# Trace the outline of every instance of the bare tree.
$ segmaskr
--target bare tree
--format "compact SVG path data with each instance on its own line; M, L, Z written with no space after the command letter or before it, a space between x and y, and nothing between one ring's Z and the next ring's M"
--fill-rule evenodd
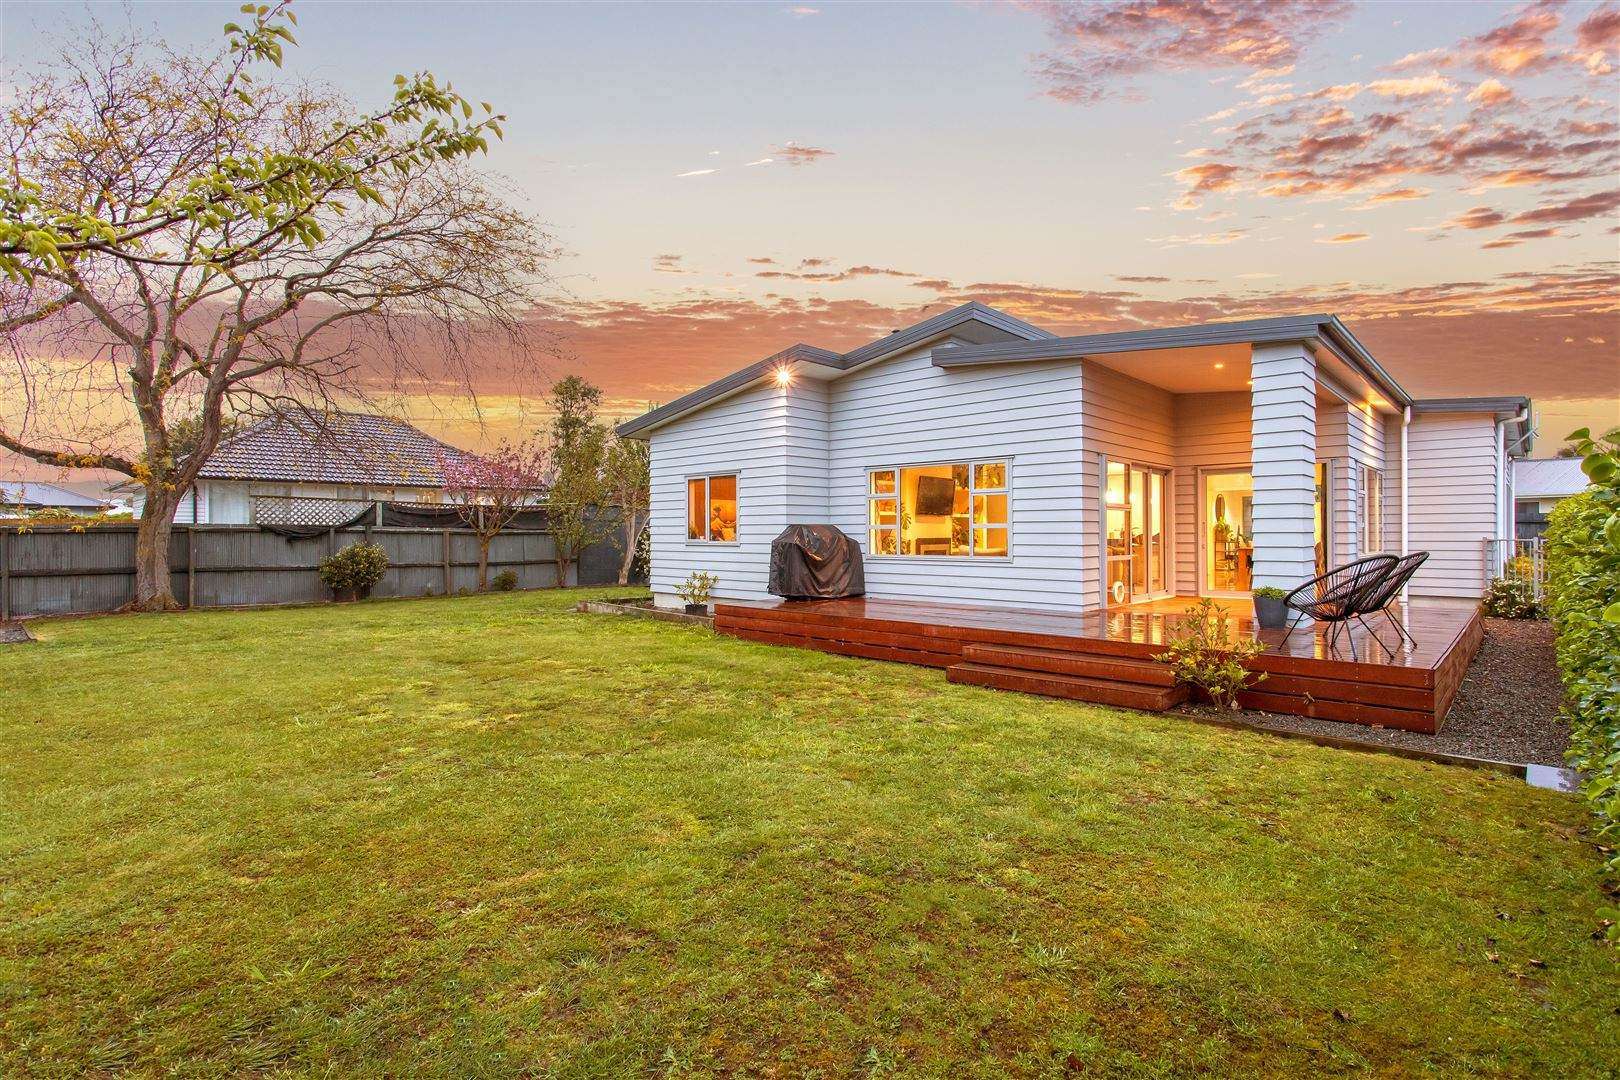
M607 447L604 471L607 500L620 517L622 559L617 584L628 584L642 531L647 527L650 515L650 453L647 441L614 436Z
M298 404L320 410L367 388L456 379L470 390L470 346L491 332L522 348L522 313L552 251L549 239L467 164L504 120L423 74L397 77L390 102L363 114L306 83L257 80L255 73L280 63L294 17L285 3L246 8L247 26L227 26L227 46L215 54L182 52L95 30L17 90L0 135L0 321L13 361L0 378L0 447L42 463L122 472L144 486L145 508L138 533L134 609L173 608L167 553L173 512L234 414Z
M525 509L538 504L547 468L548 455L545 448L532 441L514 443L504 441L485 454L442 454L439 462L447 497L455 507L461 520L477 537L479 550L478 589L488 588L488 565L491 542Z

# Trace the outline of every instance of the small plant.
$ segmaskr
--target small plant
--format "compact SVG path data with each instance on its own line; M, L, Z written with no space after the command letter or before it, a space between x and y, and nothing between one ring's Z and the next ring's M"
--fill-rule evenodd
M1233 635L1231 616L1209 597L1186 609L1171 635L1166 651L1155 658L1171 666L1179 684L1191 685L1205 693L1216 706L1237 709L1236 697L1240 691L1265 679L1264 672L1250 672L1244 664L1264 651L1264 643L1244 635Z
M718 579L716 575L703 571L694 571L677 588L677 593L689 608L706 608Z
M321 560L317 567L321 580L341 599L363 599L383 577L389 564L387 554L381 546L364 542L351 545Z
M1286 599L1288 592L1284 589L1272 586L1263 586L1253 590L1252 595L1254 599L1272 599L1280 601Z
M506 569L495 575L491 580L492 589L499 592L507 592L515 590L518 584L518 575L514 570Z
M1495 579L1491 584L1483 600L1483 612L1488 617L1508 619L1537 619L1541 614L1531 581L1524 577L1508 576Z

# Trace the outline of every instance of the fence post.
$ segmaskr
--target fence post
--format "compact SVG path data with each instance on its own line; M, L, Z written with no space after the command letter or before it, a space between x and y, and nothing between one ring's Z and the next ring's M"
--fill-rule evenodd
M10 620L10 529L0 529L0 624Z
M449 596L451 592L452 581L451 548L452 542L450 529L446 528L441 530L442 542L442 567L443 589L444 595Z
M186 607L191 610L195 605L195 583L196 579L195 566L195 524L187 526L186 532L187 538L186 554L187 582L187 598Z

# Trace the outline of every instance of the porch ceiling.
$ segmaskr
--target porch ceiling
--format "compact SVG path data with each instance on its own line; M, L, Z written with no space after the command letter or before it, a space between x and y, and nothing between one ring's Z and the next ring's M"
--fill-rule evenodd
M1101 354L1086 357L1087 362L1112 369L1146 383L1174 393L1204 393L1246 391L1249 387L1251 346L1245 342L1186 348L1159 349Z

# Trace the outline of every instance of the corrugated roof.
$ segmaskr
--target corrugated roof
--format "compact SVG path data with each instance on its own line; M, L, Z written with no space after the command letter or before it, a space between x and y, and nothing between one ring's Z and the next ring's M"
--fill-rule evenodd
M50 507L93 512L106 507L110 504L52 484L33 482L0 481L0 506Z
M199 473L201 478L315 483L441 487L444 483L439 461L473 456L442 442L401 421L379 415L347 413L319 414L285 414L270 417L221 442Z
M1523 459L1514 462L1514 496L1519 499L1568 496L1584 490L1590 482L1581 469L1581 459Z

